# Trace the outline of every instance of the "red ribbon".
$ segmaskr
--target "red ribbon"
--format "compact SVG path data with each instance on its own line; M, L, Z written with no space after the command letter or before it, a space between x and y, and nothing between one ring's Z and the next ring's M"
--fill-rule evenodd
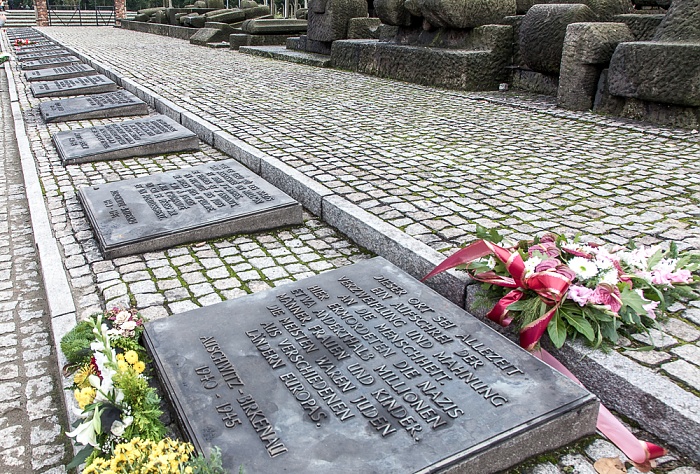
M494 272L471 274L474 279L494 285L513 289L498 301L486 317L503 326L507 326L513 321L508 315L508 306L522 298L526 290L532 290L551 308L544 315L522 328L520 332L520 346L531 352L544 333L551 319L565 298L571 282L568 277L552 271L537 272L525 277L525 264L520 254L484 240L479 240L456 252L433 269L422 281L449 269L475 261L488 255L494 255L505 265L510 277L498 275ZM601 404L596 427L620 449L641 469L648 471L651 465L651 460L667 454L665 449L651 443L640 441ZM582 386L581 382L556 359L544 350L533 354L566 376Z
M484 240L479 240L460 250L445 260L426 276L423 280L430 278L436 274L459 265L467 264L491 254L495 255L505 265L510 277L500 276L493 272L489 272L471 275L474 279L498 286L515 289L503 297L486 316L491 320L507 327L513 320L508 315L508 306L521 299L525 291L530 290L534 291L544 303L551 307L545 314L523 327L520 331L520 345L528 351L533 350L546 330L549 323L562 302L571 283L567 277L553 271L536 272L529 276L525 276L525 264L520 254L516 251L512 252L505 248Z

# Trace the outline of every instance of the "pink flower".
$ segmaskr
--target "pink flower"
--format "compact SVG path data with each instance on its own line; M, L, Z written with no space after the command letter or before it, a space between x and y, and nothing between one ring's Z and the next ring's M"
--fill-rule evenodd
M594 291L584 286L578 285L570 285L569 290L567 297L577 303L581 306L585 306L588 302Z
M655 284L665 285L669 285L672 283L689 283L692 279L692 273L688 270L679 270L675 272L670 272L662 270L655 270L651 272L651 282Z
M538 252L544 255L551 257L558 257L560 254L560 252L556 245L553 241L551 242L540 241L540 243L536 245L531 246L528 250L528 254L530 257L535 253L533 252Z
M605 306L615 313L616 313L621 309L622 305L621 297L619 289L617 287L607 284L599 284L593 292L590 298L591 303Z
M558 260L554 259L547 259L538 264L535 268L535 272L543 272L554 269L561 263Z
M556 267L555 272L565 277L570 281L574 281L576 277L576 273L570 268L566 265L561 264Z
M652 301L642 306L645 311L647 311L647 316L652 319L656 319L656 315L655 310L659 303L658 301Z

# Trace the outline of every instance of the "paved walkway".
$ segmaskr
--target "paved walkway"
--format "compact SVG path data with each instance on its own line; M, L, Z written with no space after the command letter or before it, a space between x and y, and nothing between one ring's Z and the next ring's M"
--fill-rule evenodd
M38 256L35 250L20 161L13 126L7 80L4 71L0 70L0 191L0 473L65 473L69 444L62 434L65 417L59 383L55 350L52 343L50 322L45 303L46 299L39 272Z
M496 228L521 239L543 230L572 233L576 231L601 242L625 242L631 237L644 244L673 239L684 248L700 248L700 172L700 138L694 133L625 123L591 115L554 111L548 101L536 98L444 91L342 72L318 69L190 45L184 41L110 28L47 28L42 31L131 81L143 91L150 92L228 132L243 144L279 160L379 219L390 230L416 239L441 252L449 252L470 239L477 224ZM199 152L63 167L49 138L52 132L108 122L98 120L45 125L39 116L38 104L16 74L20 87L19 100L49 213L52 230L59 243L79 318L113 304L133 304L152 319L257 291L366 258L369 254L311 213L305 214L305 224L297 228L201 243L130 257L103 261L75 193L78 188L226 158L222 152L203 143ZM664 341L660 351L615 353L644 375L652 373L698 418L700 307L678 307L676 315L654 339ZM553 459L554 464L541 464L531 472L592 471L590 461L611 453L608 443L598 440ZM699 472L673 454L665 459L663 470L683 474Z

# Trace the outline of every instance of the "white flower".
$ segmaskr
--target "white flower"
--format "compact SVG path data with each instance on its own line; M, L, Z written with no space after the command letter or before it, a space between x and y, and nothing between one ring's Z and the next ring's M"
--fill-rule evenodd
M615 286L619 283L618 277L618 273L616 269L612 269L612 270L605 271L602 275L600 281L600 283L606 283Z
M133 331L136 327L137 325L135 321L131 320L132 321L127 321L122 324L121 326L121 330L124 331Z
M650 270L657 271L667 273L673 273L676 269L678 261L677 259L662 259Z
M494 256L489 256L489 257L486 263L488 267L492 270L494 269L496 265L496 260L492 257Z
M595 262L582 257L574 257L569 261L568 265L571 270L575 272L578 277L583 280L589 279L595 277L598 272L598 268Z
M527 258L529 259L524 262L524 265L525 275L529 275L533 273L534 273L536 267L542 262L542 258L536 255L531 256L533 257Z
M110 432L116 436L121 437L124 433L127 427L130 426L133 421L133 417L127 416L121 421L116 419L112 424Z
M115 323L119 325L120 325L127 321L130 317L131 316L129 312L125 311L121 311L115 315Z

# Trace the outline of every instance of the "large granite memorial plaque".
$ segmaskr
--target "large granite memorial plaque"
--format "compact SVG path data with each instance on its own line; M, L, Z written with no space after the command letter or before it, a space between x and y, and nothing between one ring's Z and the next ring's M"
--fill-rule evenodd
M98 118L103 118L149 114L147 104L132 94L124 90L113 92L46 102L40 103L40 112L45 122L52 122Z
M150 117L106 125L55 133L52 138L61 159L64 165L96 161L119 159L140 156L199 149L199 140L193 132L166 116L158 115Z
M144 338L188 438L205 454L213 445L221 448L225 467L236 473L240 465L249 473L423 473L444 471L458 465L458 472L482 474L504 470L526 458L594 432L598 408L594 396L382 258L375 258L270 290L147 323Z
M27 71L25 73L26 80L30 82L35 81L49 81L94 75L99 74L95 69L88 65L82 63L67 66L35 70Z
M54 81L32 82L30 86L33 95L38 98L45 97L63 97L68 96L112 92L117 90L117 85L111 80L103 75L99 74L97 75L87 76Z
M24 70L37 70L56 67L62 67L81 63L80 59L74 56L65 56L63 57L54 57L22 62L20 67Z
M47 51L41 51L23 55L17 57L21 65L27 62L32 61L43 59L63 57L68 57L74 54L64 49L55 49Z
M227 160L184 169L80 189L78 195L95 232L98 243L106 259L165 248L184 243L211 239L243 232L251 232L302 223L302 208L297 202L234 160Z

